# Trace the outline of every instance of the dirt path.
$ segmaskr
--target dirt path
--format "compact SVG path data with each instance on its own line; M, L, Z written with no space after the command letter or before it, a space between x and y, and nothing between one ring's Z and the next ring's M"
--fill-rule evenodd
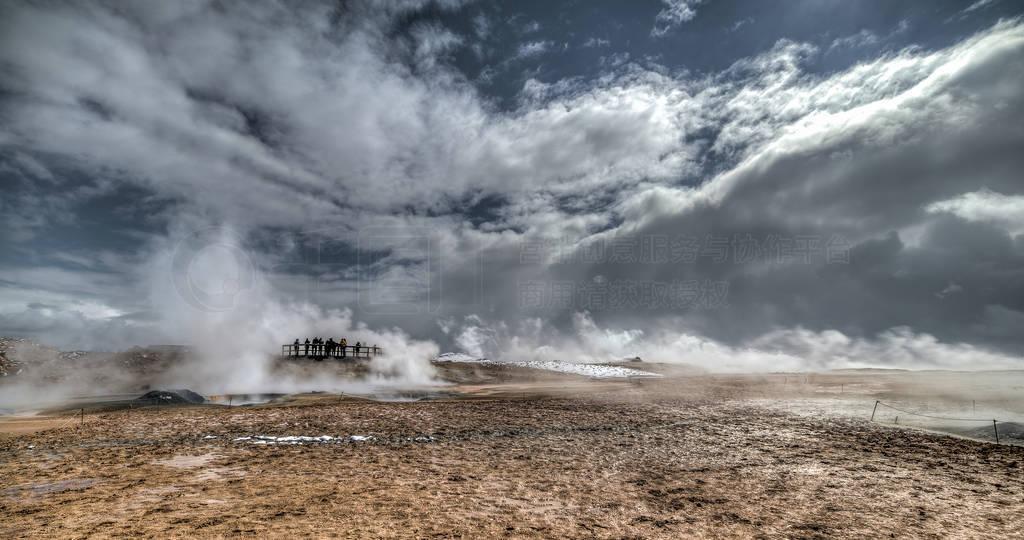
M73 425L78 419L67 415L61 416L46 416L30 414L18 415L0 416L0 434L17 434L34 433L40 431Z
M735 389L687 386L671 381L651 381L630 389L565 396L388 403L322 397L275 406L166 408L88 416L85 426L69 426L32 433L0 435L0 537L140 536L263 536L414 537L449 536L640 537L721 537L1013 536L1024 527L1024 449L911 432L854 420L808 418L756 406L736 396ZM329 435L326 441L276 441L269 437Z

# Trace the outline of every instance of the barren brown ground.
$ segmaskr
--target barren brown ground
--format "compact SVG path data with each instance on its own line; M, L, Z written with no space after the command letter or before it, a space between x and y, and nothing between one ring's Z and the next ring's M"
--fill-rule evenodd
M764 406L763 379L693 376L594 384L568 376L545 381L454 368L465 399L388 403L321 395L298 396L267 405L242 407L192 406L113 411L43 420L31 432L11 430L0 437L0 537L222 536L415 537L882 537L1018 536L1024 525L1024 450L831 416L807 417ZM233 439L255 435L372 436L368 441L262 445Z

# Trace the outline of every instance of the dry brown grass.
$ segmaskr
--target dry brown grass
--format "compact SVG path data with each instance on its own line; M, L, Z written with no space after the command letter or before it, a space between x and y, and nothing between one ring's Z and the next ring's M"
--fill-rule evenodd
M84 426L67 417L50 420L64 427L0 435L0 537L220 536L425 537L715 537L1014 536L1024 527L1024 449L901 430L850 418L801 416L763 406L764 377L688 378L593 384L569 377L546 380L477 373L462 378L465 399L408 403L381 403L331 396L304 396L265 406L155 408L87 415ZM370 435L370 442L262 446L233 438L254 435Z

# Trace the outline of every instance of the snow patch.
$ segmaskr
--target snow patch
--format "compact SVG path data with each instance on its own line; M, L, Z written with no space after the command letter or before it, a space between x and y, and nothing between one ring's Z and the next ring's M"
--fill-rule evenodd
M260 445L278 445L276 444L301 445L307 443L322 443L369 442L377 439L373 436L353 435L346 437L336 437L327 435L313 436L292 435L290 436L278 436L254 435L234 438L233 441L238 442L242 442L249 441L253 444ZM409 439L418 442L424 442L436 440L432 437L419 436L414 439Z
M484 358L477 358L467 354L449 352L438 356L435 361L442 361L472 363L495 365L511 365L579 375L597 378L653 377L661 377L662 375L636 369L598 364L588 364L557 361L524 361L502 362L495 361Z
M519 363L527 367L575 374L598 378L648 377L661 377L661 375L631 368L594 364L578 364L566 362L552 361L528 361Z
M436 357L435 361L462 362L470 362L485 363L490 361L485 358L476 358L468 354L462 353L447 352L441 354Z

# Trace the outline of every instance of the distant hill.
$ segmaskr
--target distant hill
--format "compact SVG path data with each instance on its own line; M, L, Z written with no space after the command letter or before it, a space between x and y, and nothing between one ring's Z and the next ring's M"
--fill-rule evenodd
M894 368L844 368L840 369L834 369L826 370L825 373L844 374L842 373L859 374L882 373L891 373L908 372L912 370Z
M34 339L14 337L0 337L0 377L5 377L17 375L23 371L25 364L24 355L34 355L39 352L44 352L55 355L59 352L57 348L49 347Z
M92 385L105 388L132 391L158 381L161 375L188 357L190 351L187 347L175 345L159 345L151 347L137 347L118 353L75 350L64 351L35 339L14 337L0 337L0 380L15 381L28 381L45 386L60 383L82 384L84 392Z

